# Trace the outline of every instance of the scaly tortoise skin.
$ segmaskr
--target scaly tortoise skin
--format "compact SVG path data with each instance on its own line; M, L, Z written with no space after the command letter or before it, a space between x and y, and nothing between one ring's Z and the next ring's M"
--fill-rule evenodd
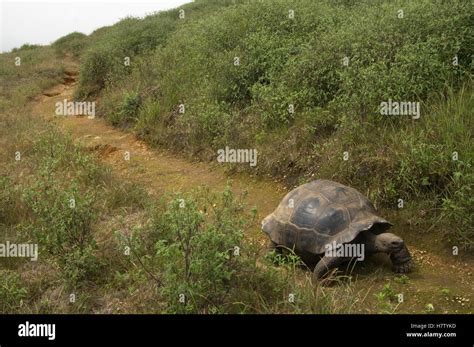
M342 245L348 243L359 243L364 245L366 254L384 252L390 255L394 267L394 271L402 273L410 271L412 263L410 254L401 238L393 234L384 232L393 225L378 215L373 205L366 197L356 190L338 183L327 180L317 180L300 186L287 194L273 213L266 217L262 222L262 230L269 236L272 247L277 249L290 248L307 263L317 263L313 274L316 280L345 261L351 259L347 257L338 257L325 255L328 245Z

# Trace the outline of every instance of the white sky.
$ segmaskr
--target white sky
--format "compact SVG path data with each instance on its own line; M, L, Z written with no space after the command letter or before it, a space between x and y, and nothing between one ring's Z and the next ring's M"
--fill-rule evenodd
M176 8L185 3L193 2L190 0L140 0L136 1L92 0L84 0L80 2L76 0L29 1L17 0L0 0L0 51L4 52L27 43L34 44L48 44L69 33L76 31L88 34L100 27L113 24L127 16L141 17L156 11Z

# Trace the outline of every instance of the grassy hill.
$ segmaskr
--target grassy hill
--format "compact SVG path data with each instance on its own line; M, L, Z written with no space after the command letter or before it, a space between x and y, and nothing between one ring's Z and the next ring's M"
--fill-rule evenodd
M113 26L98 30L85 40L87 47L82 53L80 82L77 98L99 97L101 115L115 125L131 128L149 143L207 161L215 160L218 148L253 148L258 150L258 165L254 168L244 165L229 165L231 171L244 170L263 176L268 175L296 184L318 177L334 179L371 193L371 197L379 206L396 209L400 198L414 211L425 210L444 228L443 221L448 221L452 241L468 248L472 246L472 161L474 154L472 142L472 58L474 46L472 4L464 1L277 1L200 1L141 19L126 19ZM415 120L408 116L381 116L380 104L389 100L420 103L420 118Z

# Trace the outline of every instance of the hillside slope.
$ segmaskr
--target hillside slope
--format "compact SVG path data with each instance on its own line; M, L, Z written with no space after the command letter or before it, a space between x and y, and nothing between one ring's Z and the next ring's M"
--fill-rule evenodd
M81 59L81 73L76 97L100 97L99 114L115 125L132 129L147 142L194 158L216 162L218 150L227 148L258 150L258 165L226 163L229 172L246 171L262 176L268 175L294 185L319 177L332 179L368 192L378 206L395 209L403 201L409 216L420 228L445 230L450 244L472 250L473 228L472 160L474 156L471 77L473 48L472 3L457 0L442 2L424 1L277 1L201 1L143 19L127 19L111 27L98 30L89 37ZM418 115L381 115L381 104L393 102L417 104Z

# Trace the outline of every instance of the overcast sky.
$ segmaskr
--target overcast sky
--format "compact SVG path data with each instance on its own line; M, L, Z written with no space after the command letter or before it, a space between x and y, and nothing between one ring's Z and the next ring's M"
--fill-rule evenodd
M141 17L156 11L169 9L178 7L182 4L192 2L192 0L139 0L135 1L93 0L65 0L39 1L31 0L27 1L17 0L0 0L0 49L3 53L26 43L35 44L48 44L69 33L76 31L88 34L98 28L113 24L127 16Z

